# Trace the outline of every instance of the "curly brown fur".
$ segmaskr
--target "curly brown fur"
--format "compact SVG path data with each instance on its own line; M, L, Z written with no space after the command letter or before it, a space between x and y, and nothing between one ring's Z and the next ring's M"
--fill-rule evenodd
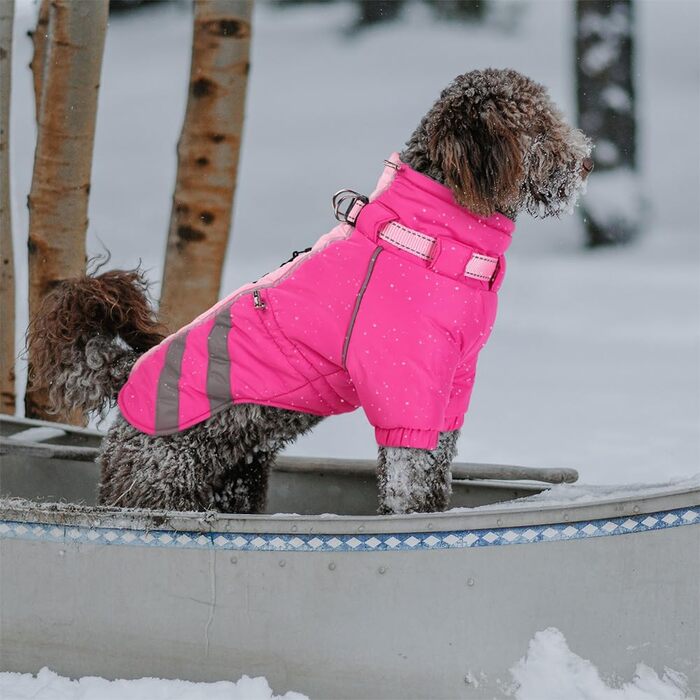
M147 297L147 282L139 270L126 271L109 271L96 276L89 275L61 282L46 297L28 329L26 342L31 364L31 379L34 389L47 389L52 410L70 412L76 409L83 411L101 411L113 402L117 392L125 381L133 363L138 356L161 341L165 336Z
M549 97L545 88L514 70L487 69L467 73L457 77L444 91L410 138L401 156L411 167L450 187L457 201L482 216L500 212L514 219L521 210L537 216L558 215L572 206L583 187L588 173L586 162L593 148L590 141L580 130L570 127Z
M120 416L105 438L99 461L102 467L99 501L103 505L186 511L214 510L223 512L256 513L264 510L269 470L280 450L299 435L309 430L322 419L318 416L253 404L240 404L218 413L203 423L183 432L161 437L149 436L135 429Z

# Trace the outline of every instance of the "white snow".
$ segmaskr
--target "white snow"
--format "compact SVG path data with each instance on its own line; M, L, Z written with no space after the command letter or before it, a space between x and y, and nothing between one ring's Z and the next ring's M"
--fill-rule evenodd
M645 235L636 246L615 250L583 251L579 217L534 221L522 216L515 233L494 332L480 359L475 389L460 443L458 460L578 468L583 481L613 484L674 479L697 473L700 455L700 213L698 209L700 94L698 86L700 4L694 2L637 2L636 64L642 173L651 208L644 212ZM369 191L379 173L382 159L401 144L445 84L458 73L482 66L514 67L549 86L552 96L570 116L573 112L572 4L536 0L520 4L521 23L512 31L433 20L420 2L398 23L350 37L343 32L355 12L348 2L279 11L256 2L248 107L232 237L222 288L226 292L274 267L331 227L330 194L344 186ZM191 22L188 4L151 5L110 19L101 87L90 208L89 250L93 255L108 247L114 267L132 267L141 259L153 281L160 279L174 179L175 149L185 104ZM35 127L30 71L31 45L24 32L32 26L34 7L20 2L15 31L12 119L12 188L18 292L18 352L26 321L26 199L31 179ZM376 452L373 432L361 411L325 421L288 451L297 455L372 458ZM634 206L626 183L611 182L611 197L623 207ZM609 30L615 34L625 30L621 17ZM588 189L593 192L600 174L593 172Z
M4 700L280 700L308 700L307 696L294 692L288 692L283 695L275 695L264 677L251 678L244 676L236 683L225 681L210 683L194 683L186 681L149 678L110 681L97 677L89 677L73 680L59 676L47 668L43 668L38 675L0 672L0 697Z
M9 437L14 440L40 442L64 436L67 435L65 431L59 428L55 428L48 426L40 426L31 428L15 433Z
M582 58L584 69L588 74L596 74L601 72L606 69L618 59L619 55L619 45L613 41L605 42L601 41L590 48L585 52Z
M611 109L620 112L625 112L629 111L632 105L630 96L627 91L618 85L613 84L609 84L601 92L603 100Z
M503 697L518 700L696 700L688 690L685 675L666 667L661 675L643 663L639 663L632 679L626 682L606 682L593 664L569 649L565 637L558 629L550 627L535 634L528 646L526 655L511 667L512 683L505 684ZM69 680L44 667L38 674L0 673L0 697L6 700L307 700L305 695L288 691L283 697L274 694L265 678L251 678L244 676L237 682L194 683L185 681L149 678L111 681L96 677L87 677L77 680ZM470 687L476 689L488 680L482 672L469 670L464 677Z
M450 512L471 512L484 510L521 509L526 510L530 509L537 510L543 506L547 507L564 506L575 504L594 503L599 504L604 501L628 498L641 498L652 495L658 496L674 492L700 489L700 472L692 477L653 484L649 483L609 485L601 485L581 483L569 484L557 484L539 493L527 497L505 502L494 503L474 508L453 508Z
M644 211L643 207L640 178L630 169L625 167L621 167L606 171L597 173L595 178L590 178L587 186L586 207L587 211L594 221L605 224L612 225L617 223L628 222L633 225L642 223ZM606 149L615 148L610 142L602 142L596 150L603 162L614 163L617 159L617 153L608 153Z
M666 668L660 678L656 671L641 663L637 665L633 679L627 682L612 684L604 682L594 664L582 658L569 649L564 635L557 628L548 628L535 634L528 647L527 655L511 669L515 685L507 694L517 700L693 700L693 696L688 692L684 675Z

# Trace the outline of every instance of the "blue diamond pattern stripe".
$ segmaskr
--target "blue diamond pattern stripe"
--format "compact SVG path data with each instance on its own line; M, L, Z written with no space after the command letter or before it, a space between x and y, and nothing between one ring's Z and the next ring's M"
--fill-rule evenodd
M354 552L469 548L570 540L621 535L700 524L700 507L671 510L617 518L519 527L430 532L396 533L312 534L246 533L177 531L167 530L141 530L46 524L35 522L0 521L0 539L13 539L68 543L251 551Z

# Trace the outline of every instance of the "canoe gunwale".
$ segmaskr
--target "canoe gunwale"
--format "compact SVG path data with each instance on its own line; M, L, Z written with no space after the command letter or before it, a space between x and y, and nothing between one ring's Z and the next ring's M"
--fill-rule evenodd
M264 515L246 515L199 512L195 513L106 508L68 504L49 504L13 499L0 500L0 521L133 530L153 530L203 533L250 533L310 535L315 534L377 534L463 531L579 523L632 516L641 517L650 514L700 506L700 487L690 489L686 487L621 498L609 498L594 502L546 505L541 502L521 504L517 507L478 509L461 509L439 513L384 516L302 515L286 514Z

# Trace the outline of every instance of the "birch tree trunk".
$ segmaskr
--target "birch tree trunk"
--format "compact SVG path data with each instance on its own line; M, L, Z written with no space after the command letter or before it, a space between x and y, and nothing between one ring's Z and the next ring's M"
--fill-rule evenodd
M9 162L9 115L11 84L12 33L14 13L14 0L0 0L0 7L0 413L15 414L15 284L10 199Z
M195 0L193 42L188 101L182 132L178 145L178 167L167 244L160 307L161 320L172 330L180 328L217 301L219 292L222 268L229 235L241 142L249 62L252 0Z
M577 0L576 7L577 100L580 126L593 140L596 145L593 154L595 169L588 182L588 191L581 204L589 247L623 243L633 239L639 231L642 212L642 190L637 169L633 37L634 17L632 0Z
M98 91L108 12L108 0L51 0L49 14L49 34L46 46L33 177L28 203L29 215L28 259L29 263L29 317L31 321L46 293L58 282L85 273L85 238ZM25 410L27 417L53 419L61 418L47 412L46 397L31 389L31 381L26 389ZM29 358L30 376L32 360L31 354Z
M39 122L39 111L41 108L41 86L44 73L44 66L46 58L46 41L49 36L49 0L41 0L39 7L39 12L36 23L36 29L29 34L34 45L34 54L32 57L32 62L28 65L32 72L32 77L34 84L34 101L36 121Z

